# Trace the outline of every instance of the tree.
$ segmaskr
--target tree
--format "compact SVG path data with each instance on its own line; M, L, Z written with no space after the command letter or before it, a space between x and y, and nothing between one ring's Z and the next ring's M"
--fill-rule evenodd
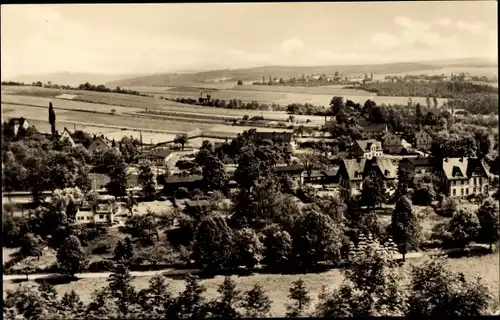
M174 143L178 144L182 144L181 145L182 150L184 150L184 146L189 142L187 134L183 133L176 135L176 137L174 139Z
M234 234L234 253L233 260L235 265L241 265L245 266L250 269L254 267L259 263L262 257L263 246L254 230L249 228L242 228L244 229L237 230Z
M203 179L205 184L208 188L213 190L224 191L229 179L224 167L224 165L220 159L214 156L210 156L206 158L206 159L203 165Z
M283 230L277 225L271 225L263 231L264 237L263 243L264 245L264 256L263 260L266 265L277 266L285 266L289 260L292 250L292 239L290 235L287 231Z
M49 102L49 123L51 127L51 130L52 136L55 136L56 132L56 117L55 112L53 106L51 102Z
M209 270L215 270L218 268L226 266L232 255L234 244L232 231L228 226L223 216L209 216L202 219L195 233L195 241L193 247L193 257L196 262L201 268Z
M245 309L245 316L250 317L263 317L267 315L271 307L271 301L263 289L259 284L255 284L251 289L243 293L241 305L242 308Z
M110 173L110 180L106 187L109 194L118 197L122 197L126 195L127 180L126 171L126 166L124 162L121 162L116 164Z
M203 285L200 285L198 277L190 274L186 275L186 286L183 292L178 295L171 308L168 309L167 314L167 318L178 319L186 319L201 318L204 316L206 308L206 302L204 296L206 289Z
M309 177L311 176L313 169L315 169L319 166L318 156L315 151L311 152L310 151L306 151L306 152L301 153L297 156L301 161L308 176Z
M134 238L144 240L148 242L152 242L152 239L155 235L159 241L158 228L158 224L155 217L152 213L149 213L145 215L135 215L128 218L125 223L125 232L129 234Z
M472 241L478 236L480 228L479 220L478 217L469 210L465 209L459 209L453 216L449 222L447 227L447 231L451 234L452 239L460 246L458 247L464 248Z
M416 106L416 123L417 125L421 125L424 124L424 116L419 103L417 103Z
M35 256L39 257L42 255L43 245L43 241L41 237L32 233L26 233L21 240L21 247L20 251L22 255L26 257L29 256Z
M294 261L303 266L308 266L315 265L319 262L326 261L335 261L340 257L341 235L341 230L329 216L313 211L304 216L303 220L296 224L293 240Z
M134 255L134 248L131 240L129 237L125 237L124 241L118 241L114 250L114 259L117 261L122 261L129 262L132 258Z
M336 116L344 107L344 104L343 97L335 96L331 99L330 104L330 105L332 116Z
M166 278L162 275L156 275L149 280L149 287L140 291L138 294L138 303L141 307L143 311L151 315L155 318L159 318L164 315L169 308L173 302L173 297L169 289L169 284L165 282Z
M433 97L433 102L434 108L437 108L438 106L438 101L436 96Z
M492 243L498 241L500 237L499 214L499 207L497 202L490 198L490 199L485 200L479 208L476 214L478 218L480 226L480 237L490 244L490 251L492 247Z
M131 192L129 192L125 205L125 206L129 212L132 217L133 213L133 210L138 204L137 200L135 198L133 193Z
M408 303L408 309L406 316L419 318L430 317L476 316L485 315L491 301L488 289L478 278L475 282L466 281L464 275L451 272L443 259L433 259L421 265L413 267Z
M57 259L58 267L61 273L69 275L73 277L77 272L82 271L86 268L88 262L87 257L82 247L79 239L75 235L71 235L66 238L63 244L59 249L57 253Z
M430 109L431 107L431 101L430 96L427 96L426 99L426 103L427 109Z
M404 288L401 282L401 277L398 273L392 257L388 251L377 243L359 247L357 254L351 256L350 261L353 266L352 268L348 268L343 271L345 279L341 286L330 294L323 291L319 298L320 301L316 307L316 316L323 317L362 317L385 316L403 316L406 310L405 305L406 298Z
M288 298L292 300L292 304L287 305L287 311L286 316L292 318L296 318L304 315L304 313L307 309L311 303L311 299L309 295L309 291L306 286L303 280L299 278L299 280L293 282L293 286L290 288Z
M236 309L241 299L241 292L238 290L236 290L236 286L234 282L230 276L226 276L223 281L218 287L217 291L220 295L218 298L210 302L210 312L214 318L230 319L234 318L238 318L241 316Z
M84 315L85 311L85 305L81 300L79 295L72 289L70 292L66 292L61 299L60 304L67 317L80 317Z
M392 216L391 227L391 234L394 242L400 246L400 251L403 255L403 260L405 260L406 253L410 250L418 249L421 240L422 234L421 226L417 217L413 212L411 203L406 196L402 196L397 200Z
M384 181L379 177L377 175L371 174L363 182L363 186L361 192L361 203L369 207L373 207L380 206L385 202L386 198L386 187Z
M137 181L141 185L144 198L150 200L154 199L155 194L156 190L154 179L154 175L151 169L151 162L147 161L142 161L139 165Z
M132 284L133 279L127 267L123 264L119 263L115 267L113 271L110 275L108 279L108 289L111 296L114 299L118 309L122 317L127 315L134 311L134 309L136 302L137 294L133 285Z
M239 86L243 85L243 81L242 80L238 80L237 83L238 87Z

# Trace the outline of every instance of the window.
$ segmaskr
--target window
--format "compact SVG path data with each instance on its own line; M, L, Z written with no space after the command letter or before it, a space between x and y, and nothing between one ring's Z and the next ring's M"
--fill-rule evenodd
M452 181L452 185L456 185L456 181Z
M100 219L104 219L104 215L102 214L100 214L99 217Z
M477 185L477 178L474 178L474 185Z
M469 193L469 188L466 188L466 195L470 194Z
M479 184L481 185L483 182L481 176L479 179Z
M476 193L476 187L473 188L473 193Z
M89 216L87 216L87 220L91 220L91 217Z
M464 190L465 189L461 188L461 193L462 197L464 194Z
M456 194L456 189L453 189L452 192L453 196L457 195Z

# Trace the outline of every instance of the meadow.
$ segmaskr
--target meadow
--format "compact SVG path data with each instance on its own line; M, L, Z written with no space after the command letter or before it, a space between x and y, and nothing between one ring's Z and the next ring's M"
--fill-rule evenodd
M310 291L311 296L315 301L323 286L330 288L336 288L342 283L344 276L338 268L326 272L291 275L287 274L255 274L247 276L233 276L237 290L247 290L256 284L261 284L273 302L270 315L276 317L285 315L286 305L289 301L287 297L289 293L288 291L294 281L302 278ZM467 280L480 276L496 299L498 306L499 280L499 262L497 253L484 256L455 259L447 259L451 270L463 272ZM93 291L107 285L107 278L95 278L93 279L81 279L74 282L56 285L57 292L61 295L73 289L81 296L82 300L88 302ZM223 280L223 276L217 276L212 278L202 280L201 283L207 288L206 297L213 298L218 295L216 291L218 286ZM184 289L184 281L175 276L167 280L171 291L178 292ZM150 276L136 277L133 282L137 290L147 288ZM409 273L411 266L421 264L425 258L411 259L401 270L404 275ZM3 281L4 291L17 288L19 284L8 281Z
M497 67L444 67L444 68L403 72L397 73L390 73L374 74L374 80L383 80L387 76L393 76L416 75L420 75L424 74L430 76L443 74L449 76L453 73L454 74L466 73L472 76L477 76L498 77L498 71Z

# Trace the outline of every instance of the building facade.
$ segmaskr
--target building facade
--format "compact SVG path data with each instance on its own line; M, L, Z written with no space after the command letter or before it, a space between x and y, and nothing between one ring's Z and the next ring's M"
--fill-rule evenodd
M356 140L351 147L351 153L353 157L358 158L362 157L367 159L371 159L375 157L379 157L383 156L383 150L381 142L373 139L368 140Z

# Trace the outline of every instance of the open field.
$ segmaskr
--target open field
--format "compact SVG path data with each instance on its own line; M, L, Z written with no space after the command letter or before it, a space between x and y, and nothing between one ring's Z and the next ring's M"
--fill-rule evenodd
M174 133L182 132L186 132L197 129L205 129L212 126L201 123L190 123L186 118L185 122L178 121L160 120L139 118L128 116L82 112L78 111L64 111L56 109L57 121L89 125L100 125L114 127L119 129L144 130L157 130ZM30 120L44 120L48 118L47 111L43 108L24 106L20 106L17 110L6 113L1 112L3 117L16 117L23 116Z
M240 86L235 86L232 90L245 91L252 91L275 92L286 92L295 93L314 94L327 95L331 97L335 95L344 96L366 96L368 97L372 95L372 93L363 90L353 89L344 89L342 85L311 86L303 86L271 85L273 86L265 85L244 85Z
M430 76L443 74L449 76L453 73L454 74L467 73L473 76L477 76L498 77L498 71L497 67L490 66L488 67L449 67L434 69L422 70L394 73L388 73L374 74L374 80L383 80L387 76L393 76L416 75L426 75Z
M333 288L338 287L342 282L343 276L340 270L336 269L326 272L295 275L267 274L256 274L248 276L233 276L237 290L247 290L257 283L263 287L273 302L271 310L271 316L284 316L285 310L285 304L289 302L287 295L292 282L302 278L309 289L313 300L317 299L318 294L324 285ZM486 256L455 259L448 259L448 263L453 270L463 272L466 278L470 280L480 275L498 301L499 283L499 260L496 254ZM56 285L56 290L61 295L73 289L80 294L82 300L88 302L93 291L106 285L106 279L102 278L84 279L66 284ZM217 296L217 287L223 280L222 275L213 278L203 280L202 284L207 288L206 297L211 298ZM184 280L169 279L170 289L174 292L178 292L184 289ZM134 278L134 284L138 290L148 287L149 276ZM412 265L421 263L423 259L414 259L404 266L402 271L407 273ZM18 284L8 281L3 281L4 291L17 288Z

